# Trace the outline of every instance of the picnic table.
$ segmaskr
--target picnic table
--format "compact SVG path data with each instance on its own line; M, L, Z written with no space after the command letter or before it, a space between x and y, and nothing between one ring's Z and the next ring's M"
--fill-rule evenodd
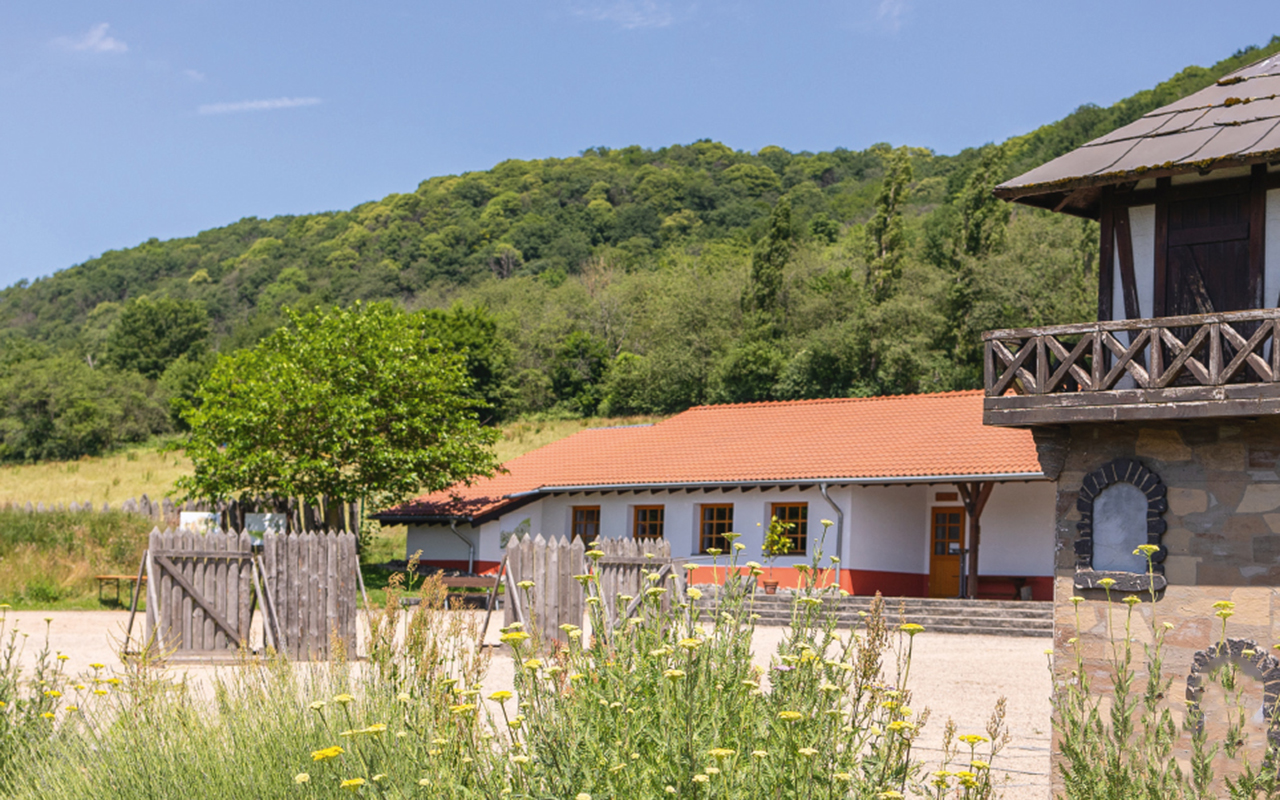
M103 596L104 587L109 583L114 584L117 605L120 605L120 587L122 581L127 582L131 591L133 582L138 580L138 576L130 575L107 574L94 576L98 582L98 598L100 602L104 599ZM144 583L147 577L143 576L140 578Z

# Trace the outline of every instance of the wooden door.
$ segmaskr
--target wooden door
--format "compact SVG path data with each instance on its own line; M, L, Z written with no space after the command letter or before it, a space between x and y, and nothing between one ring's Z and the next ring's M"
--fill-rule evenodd
M1167 271L1165 283L1165 316L1175 316L1253 309L1255 304L1250 287L1250 194L1246 193L1195 198L1169 202L1167 208Z
M936 506L931 509L929 596L934 597L958 597L960 590L960 575L966 516L964 507Z

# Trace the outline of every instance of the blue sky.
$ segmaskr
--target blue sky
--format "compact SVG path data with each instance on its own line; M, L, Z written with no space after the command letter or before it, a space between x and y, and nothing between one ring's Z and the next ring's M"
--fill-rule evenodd
M244 217L340 209L414 187L426 177L488 167L504 159L575 155L588 146L659 146L709 137L746 151L773 144L792 150L859 149L880 141L929 147L944 154L1028 131L1088 102L1108 104L1193 64L1206 65L1280 31L1274 3L1233 1L1231 14L1206 14L1204 2L1058 2L986 0L822 0L769 3L746 0L473 0L469 2L239 2L235 0L141 0L112 2L6 3L0 11L0 285L42 276L114 248L194 233Z

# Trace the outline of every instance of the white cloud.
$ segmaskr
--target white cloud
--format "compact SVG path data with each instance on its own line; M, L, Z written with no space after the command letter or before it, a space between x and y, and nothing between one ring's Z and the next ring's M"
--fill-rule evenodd
M206 104L198 107L197 112L202 115L208 115L257 111L265 111L317 105L322 102L320 98L312 97L306 97L290 98L282 98L225 103Z
M54 40L54 44L68 50L101 54L121 54L127 52L129 48L126 43L108 34L109 24L104 22L91 27L87 33L77 37L60 37Z
M598 21L612 23L626 29L656 28L667 27L675 22L676 16L669 4L652 0L613 0L612 2L594 3L573 8L573 13Z
M900 29L903 23L903 18L910 10L909 0L880 0L876 15L879 23L886 28L892 31L896 31Z
M193 69L184 69L182 74L194 81L204 81L207 76L203 73Z

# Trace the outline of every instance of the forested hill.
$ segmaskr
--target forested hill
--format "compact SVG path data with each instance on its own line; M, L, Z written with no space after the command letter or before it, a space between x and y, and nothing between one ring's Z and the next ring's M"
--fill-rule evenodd
M923 149L877 145L862 151L790 152L778 146L744 153L709 140L657 149L594 147L573 158L502 162L490 170L426 179L415 190L338 212L243 220L187 238L148 242L0 291L0 461L74 455L172 428L168 398L185 396L216 352L251 345L281 322L281 310L377 299L436 310L442 336L470 348L482 391L498 417L527 413L672 412L696 403L940 390L978 385L977 335L985 328L1088 318L1093 290L1096 230L1091 223L1011 207L991 197L990 187L1195 90L1280 47L1278 36L1264 48L1249 48L1208 68L1189 67L1167 81L1106 108L1087 106L1028 135L942 157Z

